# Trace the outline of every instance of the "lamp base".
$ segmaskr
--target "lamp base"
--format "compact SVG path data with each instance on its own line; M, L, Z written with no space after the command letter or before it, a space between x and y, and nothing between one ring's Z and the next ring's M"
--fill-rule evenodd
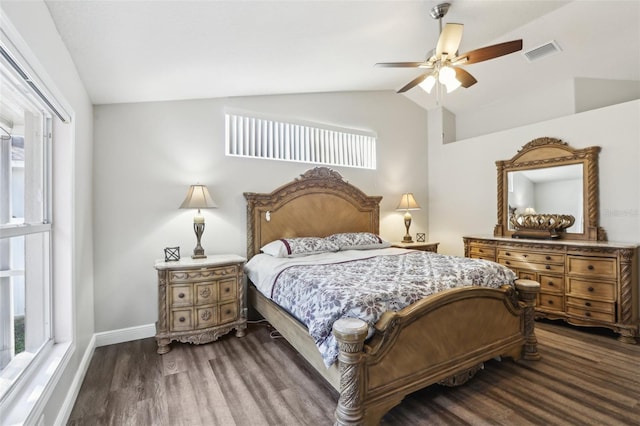
M204 222L198 222L194 224L194 230L197 237L197 244L194 249L194 253L191 257L194 259L204 258L208 257L204 254L204 250L201 244L201 237L204 231L205 226Z
M207 258L207 256L202 254L195 254L190 257L194 259Z
M410 235L406 235L405 237L404 235L402 242L405 243L412 243L415 241L413 241L411 236Z

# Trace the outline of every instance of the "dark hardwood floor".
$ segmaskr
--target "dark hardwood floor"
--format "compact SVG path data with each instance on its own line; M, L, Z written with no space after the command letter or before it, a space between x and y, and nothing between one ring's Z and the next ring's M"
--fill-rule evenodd
M270 338L271 328L263 324L251 324L245 338L237 338L232 334L210 344L198 346L173 342L171 353L156 355L156 344L153 338L97 348L69 420L70 425L331 425L338 395L310 371L296 352L282 339ZM385 416L383 425L640 425L640 346L620 343L611 335L596 334L557 323L536 322L541 361L491 361L470 381L457 389L435 385L412 394Z

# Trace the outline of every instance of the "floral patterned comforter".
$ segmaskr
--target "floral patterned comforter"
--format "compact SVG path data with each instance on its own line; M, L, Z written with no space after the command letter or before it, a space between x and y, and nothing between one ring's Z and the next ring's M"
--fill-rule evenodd
M306 325L321 353L327 367L336 361L338 353L337 343L332 333L332 324L341 317L357 317L367 322L371 328L386 310L397 311L425 297L443 290L467 286L482 286L496 288L514 281L516 277L512 271L494 262L418 251L405 251L396 255L381 255L363 259L327 264L290 266L280 272L272 288L272 299Z

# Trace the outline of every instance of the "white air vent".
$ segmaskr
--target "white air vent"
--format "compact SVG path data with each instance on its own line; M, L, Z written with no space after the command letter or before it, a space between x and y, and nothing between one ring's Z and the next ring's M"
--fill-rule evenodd
M525 57L526 57L528 61L532 62L541 58L547 56L560 52L561 50L555 41L551 41L535 48L529 50L523 53Z

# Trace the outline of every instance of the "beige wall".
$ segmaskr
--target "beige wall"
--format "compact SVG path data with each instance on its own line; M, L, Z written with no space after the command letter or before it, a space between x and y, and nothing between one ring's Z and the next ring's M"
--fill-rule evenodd
M496 223L497 197L496 193L497 177L495 161L510 159L524 145L535 138L548 136L561 139L577 149L595 145L603 148L600 154L600 225L606 230L610 241L640 243L640 122L640 101L636 100L586 112L446 144L430 138L428 155L429 161L429 226L431 238L441 242L441 253L464 255L462 236L472 234L491 234Z
M224 155L224 108L229 107L346 127L375 131L378 135L377 170L370 170L334 167L347 180L372 195L381 195L381 235L388 240L400 240L404 234L402 213L394 211L403 192L413 192L426 209L415 212L411 233L427 231L427 147L426 112L407 99L389 91L289 95L95 106L94 198L95 266L95 320L97 332L151 324L157 320L155 260L162 258L164 246L180 246L182 256L190 256L196 243L192 227L193 212L178 209L190 184L200 182L208 186L219 208L203 211L206 221L202 244L207 253L225 253L246 254L246 222L244 192L267 192L291 180L313 166L309 164L228 157Z

